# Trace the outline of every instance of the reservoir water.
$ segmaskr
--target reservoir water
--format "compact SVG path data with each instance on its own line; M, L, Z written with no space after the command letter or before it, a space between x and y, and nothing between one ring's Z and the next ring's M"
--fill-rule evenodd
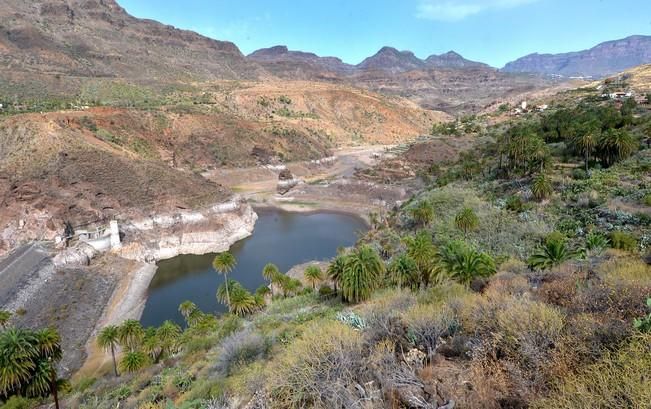
M313 260L326 260L336 255L337 248L351 246L357 241L359 233L368 230L365 222L360 218L352 215L326 212L312 213L295 213L272 209L257 209L259 217L252 236L234 244L230 250L239 262L228 278L236 280L253 292L257 288L264 283L261 272L265 264L270 262L276 264L282 272L286 272L294 265ZM224 282L224 278L213 270L212 263L215 253L204 255L181 255L171 259L159 262L157 272L149 287L148 297L141 321L144 326L156 326L169 319L181 324L183 320L178 311L179 304L186 300L192 301L204 312L221 313L227 310L225 306L217 302L215 295L218 286Z

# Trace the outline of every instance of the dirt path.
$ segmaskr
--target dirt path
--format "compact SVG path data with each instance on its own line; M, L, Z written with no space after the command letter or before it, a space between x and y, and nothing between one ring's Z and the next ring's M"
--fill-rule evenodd
M139 319L145 305L148 286L156 271L156 265L131 261L115 257L114 265L120 269L122 274L101 318L97 323L85 346L87 357L83 365L75 375L76 378L97 376L106 370L111 364L111 356L97 346L95 339L98 332L107 325L117 325L128 319Z

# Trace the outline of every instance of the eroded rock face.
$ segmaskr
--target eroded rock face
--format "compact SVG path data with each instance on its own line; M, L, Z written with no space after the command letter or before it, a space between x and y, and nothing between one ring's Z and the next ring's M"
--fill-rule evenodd
M279 194L283 195L285 194L294 187L299 184L300 180L295 177L288 169L283 169L280 173L278 178L277 191Z
M174 257L180 254L202 254L226 251L234 243L250 235L253 231L258 216L247 203L238 196L229 201L199 210L192 211L182 210L172 213L158 214L123 225L121 229L125 237L122 248L116 251L119 255L128 259L151 262Z

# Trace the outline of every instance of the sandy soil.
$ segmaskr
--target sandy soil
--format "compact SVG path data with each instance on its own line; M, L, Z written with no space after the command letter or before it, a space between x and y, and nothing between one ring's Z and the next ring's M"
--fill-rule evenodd
M111 363L111 356L100 349L95 342L96 335L102 328L108 325L116 325L127 319L138 319L141 315L145 305L148 286L156 271L156 265L132 261L113 256L108 256L114 265L119 264L123 273L119 278L115 286L115 290L104 308L102 316L98 320L88 340L84 346L87 357L81 369L76 373L75 377L94 376L99 374L106 370Z
M296 162L285 165L294 175L303 182L284 195L278 194L276 190L279 171L261 167L210 171L203 175L239 193L256 207L275 207L290 211L309 211L326 210L352 213L365 217L371 212L385 206L390 206L397 201L402 200L406 194L402 189L358 181L354 176L357 170L373 166L386 156L386 151L393 146L387 145L370 145L364 146L341 148L334 152L334 161L319 165L309 162Z

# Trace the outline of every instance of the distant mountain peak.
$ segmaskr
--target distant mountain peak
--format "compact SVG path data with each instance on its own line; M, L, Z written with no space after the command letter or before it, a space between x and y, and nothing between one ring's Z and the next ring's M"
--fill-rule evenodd
M502 70L506 72L527 72L570 77L575 76L599 78L619 72L635 66L651 62L651 36L633 35L622 39L603 42L589 49L580 51L556 54L545 54L533 53L506 64Z
M439 55L430 55L425 61L428 67L433 68L471 68L482 67L486 68L490 67L486 64L466 59L460 54L452 50Z
M403 72L413 70L425 68L425 63L408 50L400 51L393 47L387 46L383 46L377 53L372 56L367 58L359 64L357 66L358 69L367 70L374 70L387 71L393 73Z

